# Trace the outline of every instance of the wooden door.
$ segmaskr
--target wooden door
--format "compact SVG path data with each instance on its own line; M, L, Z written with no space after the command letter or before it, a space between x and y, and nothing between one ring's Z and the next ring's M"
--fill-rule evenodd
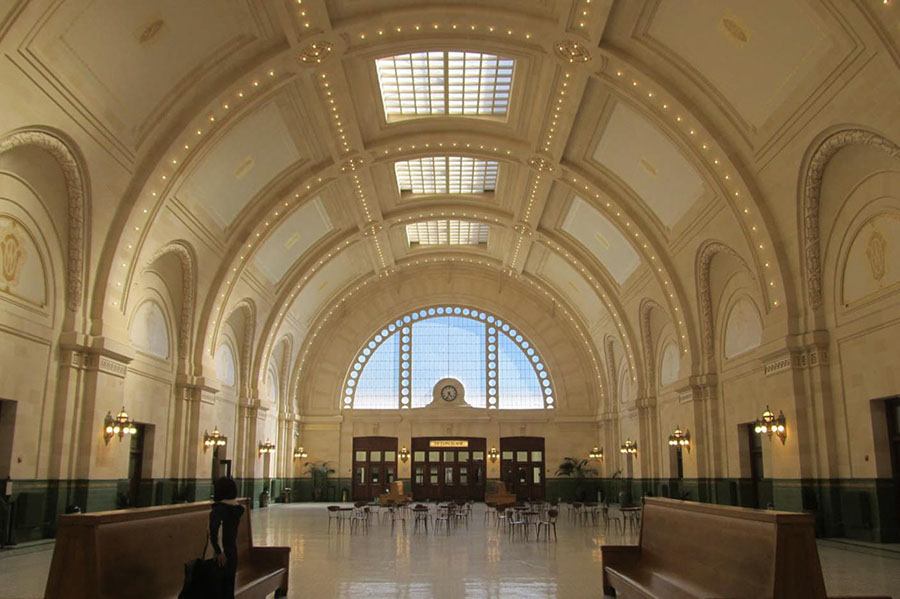
M501 479L506 485L508 492L516 494L517 500L542 500L545 496L545 482L544 478L545 466L545 440L541 437L509 437L500 439L501 467Z
M130 441L129 464L129 480L128 503L130 507L137 507L143 503L140 500L140 489L143 476L144 446L144 436L145 426L142 424L135 424L136 433L131 436Z
M422 501L429 500L445 501L455 499L464 499L483 500L485 489L485 455L486 439L479 438L441 437L443 438L413 438L412 443L412 489L414 499Z
M753 430L753 424L747 424L748 429L749 445L748 450L750 470L750 496L752 504L750 507L760 508L765 507L762 496L764 473L764 465L762 445L762 436Z
M353 441L353 500L358 501L370 501L387 492L390 483L396 479L397 469L397 451L398 439L394 437L355 437Z

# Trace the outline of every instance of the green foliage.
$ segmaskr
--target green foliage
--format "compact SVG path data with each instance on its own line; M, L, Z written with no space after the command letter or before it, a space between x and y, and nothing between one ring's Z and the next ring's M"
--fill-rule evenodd
M565 457L556 470L556 476L574 477L577 481L582 481L586 478L598 475L597 469L587 465L590 460L584 459L579 460L569 457Z
M306 471L311 474L313 486L316 489L323 489L326 485L328 476L336 472L333 468L329 466L330 462L326 461L321 462L307 462L305 465Z

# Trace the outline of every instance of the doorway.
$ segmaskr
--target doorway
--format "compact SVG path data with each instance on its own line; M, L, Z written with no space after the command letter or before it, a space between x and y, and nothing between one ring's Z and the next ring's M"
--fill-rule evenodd
M461 499L483 501L485 491L485 458L486 438L441 437L443 438L412 438L412 489L414 499L419 501Z
M387 492L390 484L396 479L397 467L397 451L398 439L394 437L355 437L353 441L353 499L357 501L370 501Z
M745 472L750 476L747 480L747 490L746 497L742 498L741 504L745 507L760 508L766 507L770 499L766 497L764 480L765 476L762 442L762 435L755 432L753 423L742 424L741 435L744 439L746 450L747 468Z
M885 407L887 419L888 431L888 438L890 449L891 471L895 489L900 489L900 397L886 400ZM897 513L900 513L900 493L897 493Z
M141 486L143 478L144 459L145 425L138 423L133 424L137 432L131 435L130 441L128 475L129 486L128 487L128 506L135 507L149 505L150 501L142 501Z
M501 467L501 478L509 492L515 494L518 500L543 500L545 496L545 482L544 478L545 466L545 439L541 437L507 437L500 439Z

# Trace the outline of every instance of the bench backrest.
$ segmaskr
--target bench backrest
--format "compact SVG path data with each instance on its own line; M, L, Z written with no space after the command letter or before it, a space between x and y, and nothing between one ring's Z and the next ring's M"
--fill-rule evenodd
M132 599L152 599L177 596L183 583L185 563L199 557L203 551L212 502L195 503L61 516L46 594L47 599L57 598L79 599L83 596L100 599L128 597ZM246 509L238 529L238 561L246 564L252 541L250 514L246 500L240 500ZM89 595L76 594L82 589L94 589ZM212 547L207 550L207 558L212 557Z
M651 569L675 574L679 579L694 581L700 587L722 597L768 597L825 598L825 589L814 534L814 523L811 516L804 514L723 506L658 498L647 498L644 505L641 529L641 562Z

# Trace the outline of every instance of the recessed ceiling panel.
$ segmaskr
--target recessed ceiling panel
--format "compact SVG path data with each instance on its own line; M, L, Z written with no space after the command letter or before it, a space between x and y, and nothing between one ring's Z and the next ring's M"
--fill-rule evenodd
M216 223L224 229L265 185L285 169L300 160L300 156L281 111L275 103L269 104L239 121L221 138L189 177L178 194L186 202L199 204L207 211Z
M310 321L320 309L324 308L329 298L353 279L372 270L371 263L362 245L355 243L330 260L307 281L294 301L290 309L291 316L295 318L301 327L301 336L297 343L302 342L302 332L306 330Z
M333 227L318 197L307 202L287 218L282 221L259 249L254 258L254 265L274 284L281 280L287 270L317 241L331 231Z
M638 254L619 229L614 225L598 210L579 197L575 197L563 222L562 229L571 235L591 252L604 266L619 285L623 284L639 265L641 260Z
M821 78L829 71L820 64L832 48L834 40L828 35L826 23L807 1L792 1L748 2L744 0L663 0L655 10L647 33L677 55L704 79L710 82L751 126L758 128L797 90L807 76L818 73Z
M547 259L541 266L538 274L550 281L559 292L571 302L582 315L589 326L599 319L600 315L605 313L604 308L596 292L582 275L571 265L557 254L553 253L549 255Z
M495 190L499 167L498 162L457 156L440 156L395 162L395 171L399 190L419 194L453 193L476 194Z
M640 114L620 101L614 108L601 138L593 154L593 159L606 167L624 181L646 204L667 228L673 228L690 207L706 193L706 185L697 171L670 139Z
M490 227L486 224L473 221L451 220L436 220L419 222L405 225L409 246L414 247L418 245L478 245L487 243Z
M389 120L399 117L444 115L454 115L484 117L502 117L507 114L515 60L488 54L454 51L433 51L387 57L375 60L385 117Z
M200 2L177 0L161 0L150 2L114 0L93 0L58 4L35 42L33 49L43 63L97 115L101 117L131 145L154 111L166 103L176 86L205 67L217 62L255 39L254 22L241 2Z

